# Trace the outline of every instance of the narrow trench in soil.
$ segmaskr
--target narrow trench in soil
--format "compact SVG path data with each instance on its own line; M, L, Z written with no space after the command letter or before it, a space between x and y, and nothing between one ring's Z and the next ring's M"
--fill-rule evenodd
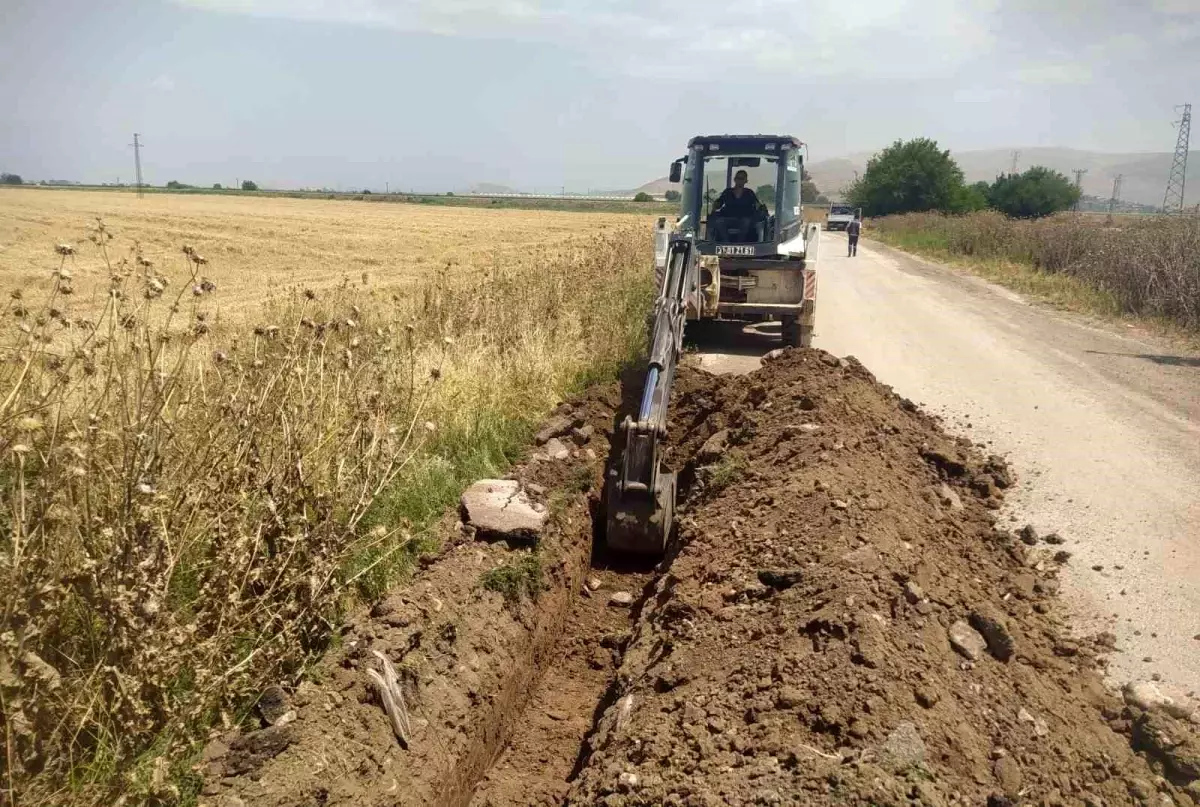
M586 764L590 752L588 740L597 721L610 704L624 648L631 628L657 574L654 561L610 556L605 550L598 524L603 524L603 513L596 504L591 513L595 537L585 584L572 600L555 657L547 665L540 680L529 682L534 689L526 708L510 720L507 742L476 787L470 806L563 805L572 780ZM612 594L625 591L635 597L632 606L621 607L611 603Z

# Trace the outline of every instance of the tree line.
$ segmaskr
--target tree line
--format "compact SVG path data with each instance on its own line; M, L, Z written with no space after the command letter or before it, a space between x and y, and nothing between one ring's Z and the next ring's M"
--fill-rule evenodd
M948 151L940 148L936 141L926 138L917 138L907 141L899 140L870 159L864 174L847 188L846 194L850 205L861 209L864 215L873 217L904 213L932 211L959 214L992 208L1014 218L1038 218L1072 208L1080 198L1080 190L1063 174L1042 166L1034 166L1021 173L1002 174L993 182L965 183L963 173Z

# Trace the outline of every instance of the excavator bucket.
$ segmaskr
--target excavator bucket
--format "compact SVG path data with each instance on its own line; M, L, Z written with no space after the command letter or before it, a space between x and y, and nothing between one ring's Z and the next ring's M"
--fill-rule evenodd
M676 490L676 473L658 472L656 476L653 492L642 489L625 489L607 504L606 542L612 550L623 553L658 557L664 555L673 524Z

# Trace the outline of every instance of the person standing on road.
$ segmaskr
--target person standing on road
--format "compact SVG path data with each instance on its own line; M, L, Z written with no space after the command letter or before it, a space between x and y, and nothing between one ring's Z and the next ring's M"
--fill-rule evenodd
M848 257L854 257L857 253L857 247L861 229L861 223L858 216L847 225L848 245Z

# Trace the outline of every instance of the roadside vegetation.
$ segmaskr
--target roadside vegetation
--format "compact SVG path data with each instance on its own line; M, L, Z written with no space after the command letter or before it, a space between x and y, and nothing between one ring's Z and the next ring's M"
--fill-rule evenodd
M1191 331L1200 330L1200 218L1124 216L1117 219L1069 212L1079 200L1079 191L1064 175L1037 165L1019 174L1004 174L989 183L964 184L962 173L948 151L942 150L935 141L920 138L893 144L871 159L864 174L849 190L849 199L869 218L869 234L891 245L936 258L951 259L1006 286L1068 308L1109 316L1131 315L1153 319Z
M255 270L202 257L206 243L179 244L174 259L149 259L137 243L99 223L85 242L60 245L48 285L13 288L0 330L5 359L0 365L0 508L9 527L0 543L0 726L6 751L0 759L0 803L18 805L175 803L195 795L188 768L212 727L241 722L266 684L293 681L334 641L346 610L376 598L400 581L433 542L431 527L471 479L499 472L518 455L537 419L572 389L606 376L641 349L650 294L649 241L644 227L628 223L552 247L502 254L480 267L414 274L402 286L375 286L365 274L322 288L303 286L219 321L220 276ZM533 591L538 581L534 559L488 586ZM103 291L81 295L86 283Z
M1110 225L1103 216L1063 213L1034 220L1012 219L992 210L959 216L934 213L917 213L884 217L870 222L870 234L889 244L931 257L960 259L974 270L1013 288L1072 308L1100 314L1137 316L1163 320L1191 331L1200 331L1200 217L1125 217Z

